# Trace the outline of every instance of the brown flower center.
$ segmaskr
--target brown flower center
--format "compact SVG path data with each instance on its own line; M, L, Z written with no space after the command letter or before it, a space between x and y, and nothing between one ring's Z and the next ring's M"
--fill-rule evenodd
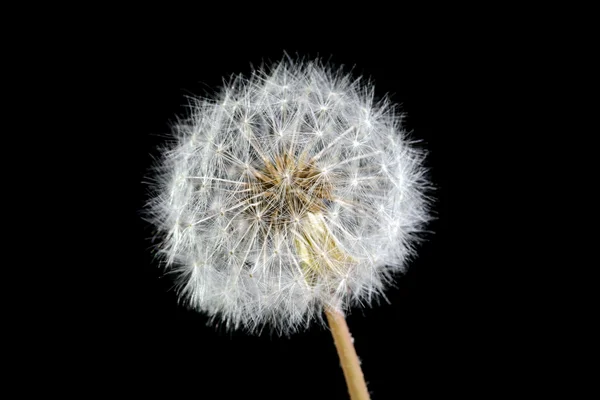
M285 153L275 157L273 161L267 159L261 169L254 171L254 178L250 185L250 193L261 201L257 209L265 219L275 224L298 222L310 212L314 214L324 211L327 200L332 200L332 189L331 185L324 175L311 160L305 160L302 156L297 158Z

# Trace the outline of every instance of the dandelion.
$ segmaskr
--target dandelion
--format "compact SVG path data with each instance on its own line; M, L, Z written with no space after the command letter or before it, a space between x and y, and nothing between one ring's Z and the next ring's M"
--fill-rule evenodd
M401 124L401 117L387 99L376 102L371 85L317 61L284 60L271 67L258 69L250 77L234 76L215 99L194 99L190 115L176 126L176 142L166 149L158 170L155 188L148 207L151 220L162 234L158 249L168 269L176 274L180 298L190 306L207 314L233 329L241 328L257 333L266 326L281 334L290 334L316 320L322 322L324 310L334 335L348 383L359 382L352 395L367 399L366 388L343 316L353 305L364 306L379 298L396 273L405 271L407 259L414 253L414 241L428 219L425 170L422 165L423 153L410 143ZM343 353L351 354L346 368Z

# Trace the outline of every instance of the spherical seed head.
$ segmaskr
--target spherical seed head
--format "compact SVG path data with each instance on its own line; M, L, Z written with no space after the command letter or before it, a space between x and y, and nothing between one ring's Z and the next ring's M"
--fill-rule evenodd
M387 99L374 103L373 88L321 63L288 60L254 72L250 78L234 77L216 99L195 99L190 117L175 127L176 143L166 150L158 171L158 179L148 209L152 221L163 235L158 248L168 268L177 273L180 297L191 306L225 322L227 326L255 331L267 325L281 333L290 333L320 316L324 306L346 309L355 304L368 304L379 296L395 272L404 270L417 236L428 219L426 189L428 185L422 164L423 153L408 143L398 115Z

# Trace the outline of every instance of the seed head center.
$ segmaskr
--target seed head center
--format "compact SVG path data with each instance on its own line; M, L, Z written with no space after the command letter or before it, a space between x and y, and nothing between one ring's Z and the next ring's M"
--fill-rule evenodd
M308 213L322 212L325 208L326 200L332 200L332 187L328 180L319 168L310 160L284 153L265 161L256 171L251 178L249 195L255 197L257 204L256 206L264 217L264 220L277 225L292 223L301 219Z

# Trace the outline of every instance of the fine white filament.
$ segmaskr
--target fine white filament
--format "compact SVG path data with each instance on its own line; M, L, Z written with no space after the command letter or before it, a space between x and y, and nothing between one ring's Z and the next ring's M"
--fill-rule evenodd
M158 250L168 269L176 275L181 300L231 327L257 331L267 326L283 334L291 333L320 317L325 306L343 310L355 305L364 306L379 297L396 272L404 271L408 257L412 256L415 240L429 218L426 193L428 183L423 165L423 152L410 143L401 124L401 116L387 99L376 102L372 86L317 61L286 61L254 71L250 77L237 76L231 79L216 98L193 100L190 116L175 127L176 141L163 151L163 158L157 167L156 182L148 207L150 218L161 234Z

